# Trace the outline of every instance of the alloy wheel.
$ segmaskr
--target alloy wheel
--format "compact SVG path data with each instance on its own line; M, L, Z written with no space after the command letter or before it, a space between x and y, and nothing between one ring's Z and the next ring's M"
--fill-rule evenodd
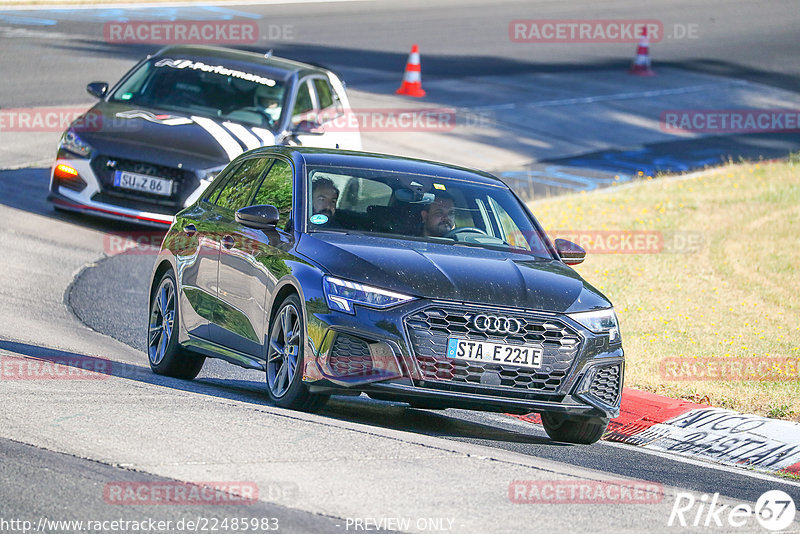
M278 398L285 395L292 383L297 369L300 350L300 321L298 311L293 304L289 303L280 310L271 330L267 362L267 378L268 386L274 398Z
M173 281L166 276L160 284L152 304L149 323L148 350L150 362L154 365L159 365L165 357L173 332L175 313L175 289Z

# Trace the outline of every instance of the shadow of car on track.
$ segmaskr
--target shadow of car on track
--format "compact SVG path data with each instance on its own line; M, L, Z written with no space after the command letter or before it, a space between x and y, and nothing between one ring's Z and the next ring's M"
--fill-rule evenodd
M453 409L432 411L410 407L404 403L374 400L364 396L356 397L338 396L330 399L320 414L334 419L390 429L405 431L436 437L459 438L525 444L547 444L555 446L571 446L568 444L556 443L544 435L537 435L530 433L518 432L478 422L467 420L460 417L463 411ZM531 424L531 430L536 428Z
M149 367L110 359L12 341L0 340L0 349L14 354L0 354L0 366L3 370L2 380L74 380L79 381L100 380L115 377L182 391L196 393L226 400L234 400L258 406L273 406L266 395L265 384L253 381L210 377L187 381L154 374ZM566 446L543 436L518 432L460 418L455 411L434 412L411 408L402 403L373 400L365 397L351 397L341 396L332 398L319 415L327 418L431 436L529 444L549 444L555 446Z
M3 192L0 196L0 204L66 223L78 225L86 228L103 232L137 232L146 230L150 232L156 231L152 228L131 222L117 221L109 219L102 219L77 213L56 209L47 200L50 175L50 168L31 167L11 170L0 170L0 188Z

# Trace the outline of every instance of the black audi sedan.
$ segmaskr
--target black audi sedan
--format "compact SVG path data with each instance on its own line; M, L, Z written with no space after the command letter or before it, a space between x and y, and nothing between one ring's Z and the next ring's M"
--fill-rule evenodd
M206 357L219 358L243 367L265 371L268 394L276 406L309 411L318 409L332 395L367 393L371 398L406 402L415 408L456 408L513 413L540 413L547 435L558 441L589 444L598 440L619 411L624 365L619 327L611 303L569 266L582 262L586 253L577 245L560 239L552 243L525 204L502 182L490 174L444 164L387 155L336 150L272 146L245 152L229 164L196 202L177 214L154 265L150 294L148 352L153 372L186 379L196 378Z

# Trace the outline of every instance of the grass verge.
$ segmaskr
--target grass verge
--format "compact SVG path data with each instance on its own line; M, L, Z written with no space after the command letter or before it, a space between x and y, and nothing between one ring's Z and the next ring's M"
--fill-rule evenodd
M573 237L590 249L586 261L575 270L612 300L620 321L627 362L625 386L750 413L800 421L800 245L800 158L794 157L785 162L731 164L688 179L650 179L633 186L534 202L531 208L552 237Z

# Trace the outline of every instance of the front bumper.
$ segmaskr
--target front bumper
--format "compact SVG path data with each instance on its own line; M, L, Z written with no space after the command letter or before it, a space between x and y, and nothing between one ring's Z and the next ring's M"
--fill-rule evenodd
M304 377L312 392L333 393L344 390L365 392L374 397L436 406L517 413L548 412L574 416L611 418L618 417L624 369L624 358L621 344L609 345L607 336L594 334L564 315L449 302L416 301L390 310L379 311L362 308L354 316L328 311L324 314L308 314L309 331L322 332L309 348L315 356L307 365ZM544 349L541 368L533 370L511 365L448 359L445 349L448 337L481 339L479 333L470 330L470 316L487 312L517 317L526 320L525 336L519 337L481 334L484 340L514 344L538 344Z
M69 190L60 187L55 191L51 191L47 198L49 202L62 209L75 212L104 217L110 219L133 222L160 228L166 228L173 222L174 217L155 213L132 210L109 204L82 199Z
M110 159L102 156L86 159L73 158L61 150L53 166L53 170L60 164L68 165L78 171L78 175L74 181L66 181L59 179L52 170L48 200L62 209L113 219L139 223L164 229L173 222L175 213L195 201L209 183L198 180L192 171L179 171L176 168L170 178L175 182L175 191L170 197L161 199L151 195L140 195L114 187L113 182L113 173L100 163ZM104 171L98 175L98 170Z

